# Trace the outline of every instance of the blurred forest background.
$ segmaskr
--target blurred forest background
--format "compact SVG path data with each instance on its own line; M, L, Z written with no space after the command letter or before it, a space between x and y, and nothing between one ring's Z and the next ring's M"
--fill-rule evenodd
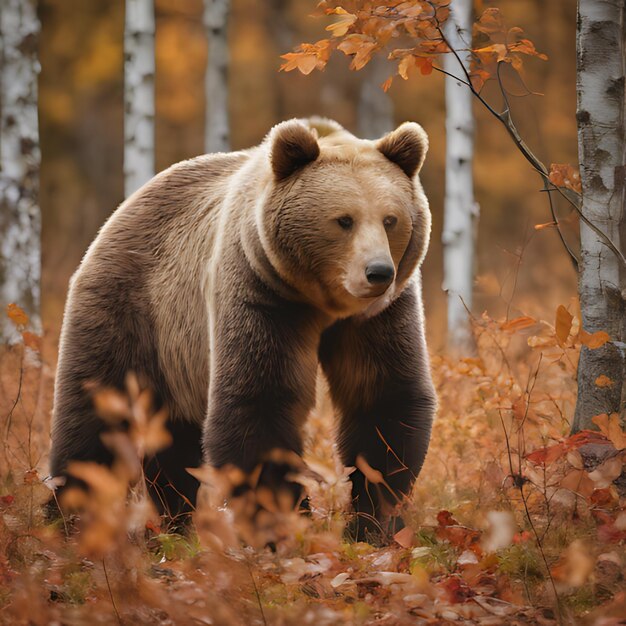
M116 0L41 0L38 13L41 20L39 102L42 159L40 201L43 221L42 308L44 331L57 337L68 280L97 231L123 198L123 61L124 1ZM539 190L541 185L506 134L481 106L475 103L476 125L475 194L480 207L474 313L486 310L494 317L517 312L551 320L557 304L568 304L576 294L576 276L554 229L535 230L533 225L550 221L547 199ZM229 100L232 150L256 145L274 124L287 118L320 115L331 117L359 135L358 112L361 85L369 73L349 71L349 58L333 57L325 71L305 75L279 72L280 56L300 42L322 38L327 20L310 18L316 3L299 0L232 0L229 27ZM513 114L524 138L547 163L577 163L575 15L574 0L501 0L497 3L508 23L521 26L548 57L547 63L533 58L526 63L524 80L531 91L543 94L511 98ZM205 98L204 75L207 54L202 0L156 0L156 171L203 152ZM393 102L395 124L411 119L423 125L430 137L430 151L421 176L433 212L433 236L423 272L426 309L431 348L436 351L444 346L446 306L442 285L442 228L445 158L445 117L443 75L419 76L416 72L409 81L396 80L388 93ZM574 242L578 226L576 216L562 206L564 232ZM496 87L488 82L483 93L499 105ZM524 86L512 84L512 94L524 94ZM481 1L478 10L491 5Z

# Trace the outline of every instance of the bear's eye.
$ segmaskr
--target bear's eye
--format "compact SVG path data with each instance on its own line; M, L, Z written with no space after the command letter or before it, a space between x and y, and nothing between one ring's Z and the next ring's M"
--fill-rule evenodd
M397 217L391 215L384 218L383 223L386 229L387 228L391 228L395 226L397 222Z
M345 230L349 230L353 225L354 222L352 217L348 216L342 216L337 219L337 223L339 224L341 228Z

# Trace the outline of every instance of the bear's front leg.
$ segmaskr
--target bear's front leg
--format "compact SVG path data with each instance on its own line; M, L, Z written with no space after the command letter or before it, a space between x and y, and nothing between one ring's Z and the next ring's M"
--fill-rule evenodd
M350 319L339 321L323 334L320 349L320 360L329 384L333 402L339 413L339 447L343 462L358 468L352 475L353 504L356 512L354 534L358 540L386 538L394 530L390 522L395 520L393 508L408 496L424 461L429 442L432 423L436 407L436 397L431 378L425 341L419 288L412 284L387 309L370 319ZM385 483L379 483L377 472L381 473Z
M288 453L302 454L302 425L314 403L319 333L314 312L310 307L281 300L276 302L266 299L261 303L251 300L249 294L220 304L211 314L211 368L208 411L204 429L203 442L206 461L214 467L236 466L248 474L263 463L259 483L274 490L287 488L294 497L294 505L301 489L288 479L293 470ZM282 456L271 452L277 449L288 452Z

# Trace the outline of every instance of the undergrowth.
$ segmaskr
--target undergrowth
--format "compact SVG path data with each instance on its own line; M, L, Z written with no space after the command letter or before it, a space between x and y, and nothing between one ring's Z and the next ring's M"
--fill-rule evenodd
M253 490L244 499L224 498L238 481L249 479L232 470L222 473L203 469L196 474L204 483L194 519L187 532L172 532L151 506L127 452L149 454L167 441L162 418L150 413L146 392L132 383L127 394L109 395L107 401L142 407L141 420L123 439L112 443L119 460L111 470L83 463L71 469L91 486L91 495L69 494L68 504L76 513L50 523L44 514L56 484L45 475L53 375L41 357L41 339L23 330L23 343L4 349L0 366L0 403L4 452L0 469L0 623L7 624L410 624L619 624L626 612L624 569L626 554L626 438L613 415L594 418L599 431L568 435L575 402L575 370L580 342L603 341L581 332L575 317L569 320L560 312L555 325L525 316L502 322L485 317L475 320L476 354L467 358L433 356L432 366L440 401L429 454L411 499L404 506L405 527L388 546L349 542L344 534L349 514L349 471L340 466L332 441L333 417L321 380L318 405L307 426L306 470L299 476L309 495L310 514L300 514Z

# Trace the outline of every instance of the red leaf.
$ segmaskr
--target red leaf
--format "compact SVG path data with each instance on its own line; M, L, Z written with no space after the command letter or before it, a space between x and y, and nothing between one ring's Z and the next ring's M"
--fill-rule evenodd
M437 519L439 526L443 527L448 526L455 525L459 525L458 521L454 518L450 512L446 510L441 510L437 515Z

